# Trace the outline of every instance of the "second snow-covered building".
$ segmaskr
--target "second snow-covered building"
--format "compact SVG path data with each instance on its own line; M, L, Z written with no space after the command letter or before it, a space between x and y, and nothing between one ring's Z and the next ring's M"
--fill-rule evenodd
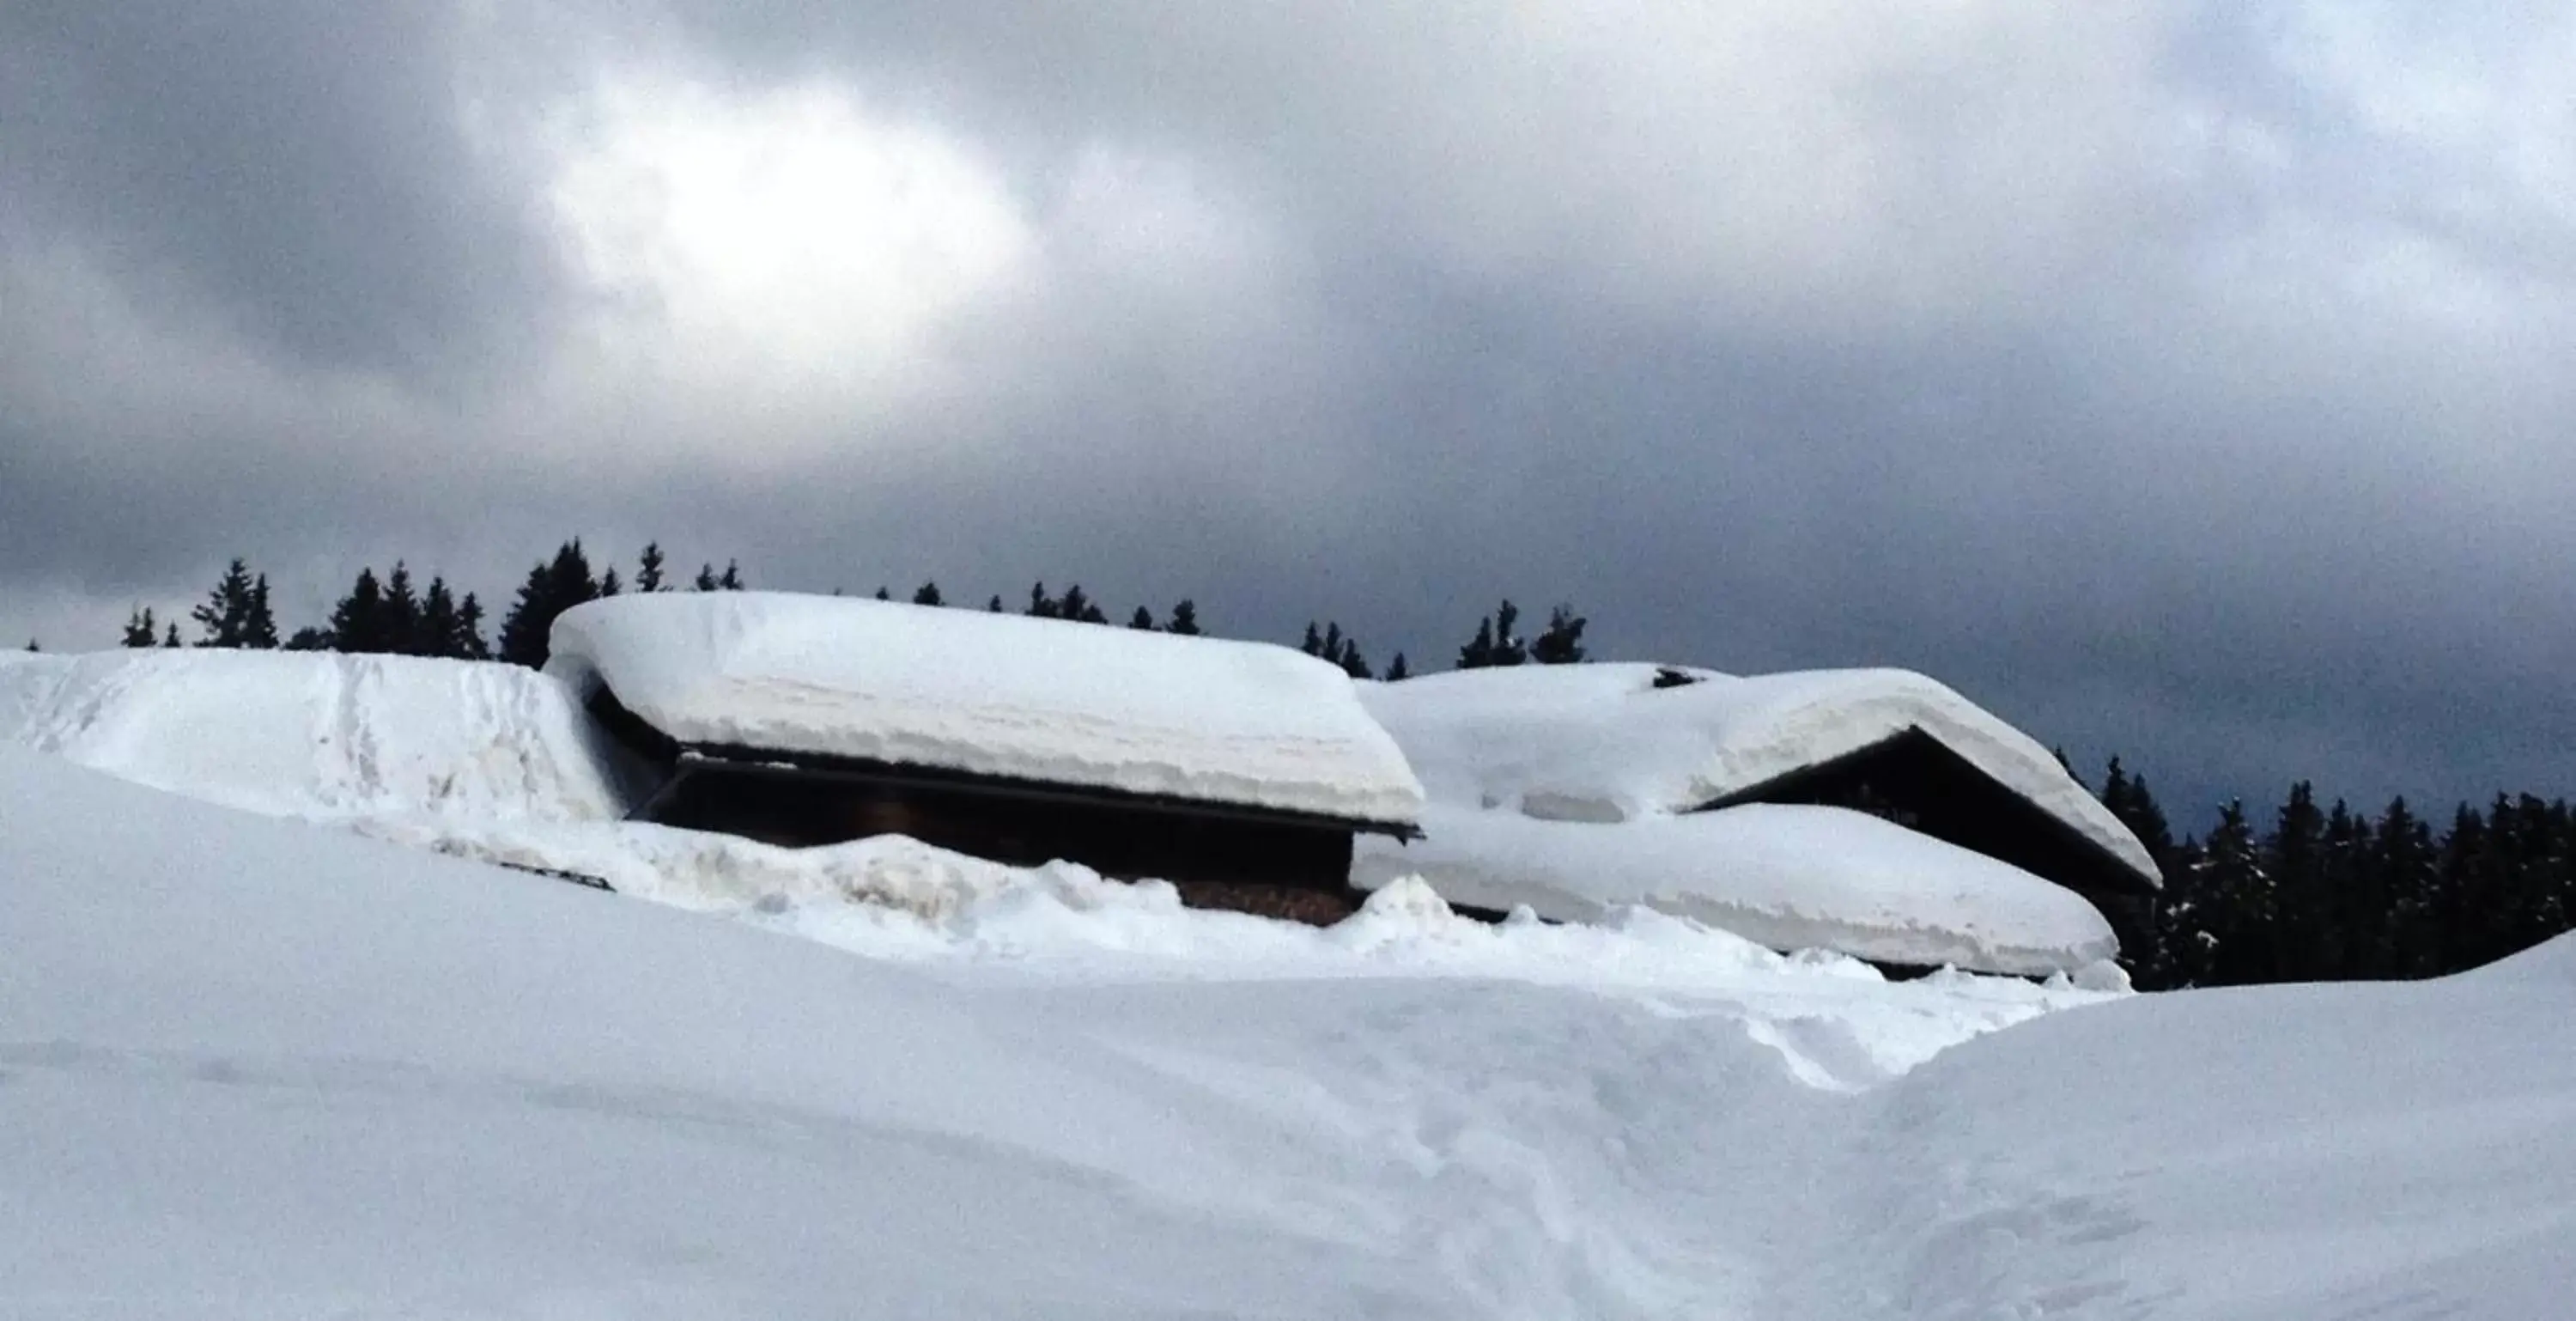
M778 593L717 592L620 596L575 607L555 623L549 670L576 684L622 743L660 769L660 786L636 813L643 819L803 846L892 833L1007 863L1073 860L1112 876L1169 879L1194 899L1294 909L1293 895L1341 896L1358 834L1414 835L1424 796L1401 751L1361 705L1339 668L1287 648L966 610Z
M1637 903L1696 918L1783 949L1817 945L1895 964L1959 966L2008 973L2071 972L2116 950L2115 925L2134 930L2160 880L2149 853L2045 748L1944 685L1905 670L1843 670L1740 677L1681 667L1603 664L1465 671L1361 688L1363 701L1400 744L1430 793L1423 845L1363 848L1354 879L1365 889L1419 873L1453 903L1498 910L1525 903L1544 917L1585 920Z

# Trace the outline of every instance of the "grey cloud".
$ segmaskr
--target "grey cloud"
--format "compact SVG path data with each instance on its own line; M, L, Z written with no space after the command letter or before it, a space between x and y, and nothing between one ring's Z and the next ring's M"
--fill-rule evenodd
M222 0L173 5L37 0L0 9L0 120L11 125L0 158L9 183L0 211L42 241L72 241L134 285L206 305L285 357L316 365L405 372L470 358L545 307L553 278L535 210L507 160L477 149L463 123L474 49L457 7Z
M1301 7L888 5L676 5L658 33L600 9L581 54L673 60L710 79L850 79L871 104L941 122L990 158L1042 219L1071 157L1099 141L1171 157L1262 232L1251 258L1172 288L1053 234L1036 281L947 328L963 394L890 416L775 415L797 442L759 453L763 413L697 400L744 432L730 454L642 391L551 423L526 420L506 371L462 394L403 366L420 343L543 320L566 299L531 233L529 181L475 157L450 115L456 30L295 36L256 90L135 52L21 94L59 120L32 140L94 161L0 159L7 182L35 179L46 225L93 221L118 294L157 314L177 287L229 310L247 344L198 323L66 346L77 303L0 315L0 345L41 383L0 375L27 405L0 422L0 588L68 583L101 598L187 593L235 550L300 579L311 611L360 563L407 554L498 599L558 536L626 560L650 536L686 563L738 554L761 583L859 592L936 577L959 598L1077 579L1121 606L1196 595L1220 626L1286 639L1310 616L1337 616L1372 651L1438 666L1497 595L1582 606L1604 652L1736 668L1887 662L1927 669L2091 761L2118 750L2186 805L2308 777L2357 800L2567 787L2576 720L2560 669L2576 641L2560 573L2576 541L2558 506L2576 481L2568 233L2545 190L2515 190L2492 153L2381 125L2280 55L2291 8L2104 6L2129 46L2067 20L2027 31L2066 50L1975 47L1862 89L1873 150L1900 152L1850 241L1824 245L1824 274L1669 230L1672 217L1841 197L1799 165L1767 200L1732 192L1743 133L1716 84L1631 149L1586 135L1655 121L1648 108L1584 109L1593 88L1482 68L1436 20L1396 6L1348 27ZM2357 287L2347 264L2371 245L2423 258L2424 287ZM2051 99L2091 75L2105 88L2073 114ZM1966 94L1958 75L2050 60ZM348 366L390 377L381 392L351 386ZM86 119L111 85L134 104Z

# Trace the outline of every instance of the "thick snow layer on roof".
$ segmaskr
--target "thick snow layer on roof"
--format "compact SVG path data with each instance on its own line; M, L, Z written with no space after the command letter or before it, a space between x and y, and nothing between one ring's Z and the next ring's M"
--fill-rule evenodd
M957 609L777 593L674 593L611 598L568 610L554 625L550 670L578 683L603 682L628 709L679 742L838 757L1410 826L1423 796L1397 745L1370 718L1339 668L1287 648Z
M1471 670L1359 686L1362 701L1396 739L1435 803L1505 809L1550 820L1610 822L1682 813L1917 728L2149 879L2157 872L2143 845L2039 744L1939 682L1908 671L1881 669L1800 672L1748 678L1639 663ZM1697 681L1658 689L1658 672L1685 675Z
M487 820L614 820L625 812L612 750L562 683L519 666L409 657L186 649L143 649L80 655L14 655L0 669L0 739L166 790L263 814L309 818L410 815Z
M1778 950L1825 949L1884 962L2032 976L2079 970L2117 953L2117 940L2099 912L2073 892L2006 864L1860 813L1826 807L1754 804L1706 812L1617 823L1570 822L1436 805L1426 811L1421 842L1362 840L1353 871L1354 884L1369 890L1418 875L1449 902L1497 910L1528 906L1540 917L1594 923L1619 907L1637 905L1706 923Z

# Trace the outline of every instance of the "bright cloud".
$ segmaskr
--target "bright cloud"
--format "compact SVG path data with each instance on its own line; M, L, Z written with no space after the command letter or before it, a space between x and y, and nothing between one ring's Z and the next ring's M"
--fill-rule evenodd
M944 318L1011 281L1033 247L1030 227L1002 180L958 143L926 127L875 117L844 89L808 84L740 95L659 79L611 82L558 123L567 144L550 197L573 261L598 296L587 346L618 371L660 368L755 399L823 396L856 405L899 397L935 371L936 334Z

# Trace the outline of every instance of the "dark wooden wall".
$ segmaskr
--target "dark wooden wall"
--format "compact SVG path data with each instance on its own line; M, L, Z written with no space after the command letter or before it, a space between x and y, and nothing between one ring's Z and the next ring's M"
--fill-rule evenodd
M1200 884L1345 892L1352 853L1352 831L1347 827L1198 812L1145 801L1017 792L1004 785L885 783L854 774L823 775L710 761L696 766L654 805L652 818L665 824L737 834L785 846L806 847L893 833L1006 864L1035 865L1061 858L1120 879L1166 878L1187 891Z
M1826 805L1868 812L1930 836L1997 859L2078 892L2104 913L2127 948L2144 937L2154 890L2147 881L2071 827L1998 782L1926 733L1911 730L1868 748L1708 805L1714 808L1758 802Z

